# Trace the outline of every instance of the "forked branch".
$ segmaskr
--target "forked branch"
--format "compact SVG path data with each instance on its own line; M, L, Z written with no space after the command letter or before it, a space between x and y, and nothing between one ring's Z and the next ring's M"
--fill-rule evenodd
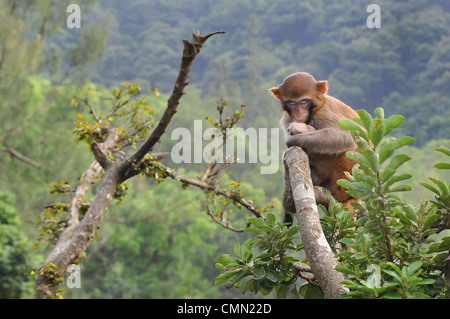
M113 133L108 131L108 137L105 141L97 142L91 147L96 160L88 170L91 174L89 178L80 180L80 193L84 193L94 177L99 176L102 167L105 171L100 181L96 195L80 223L77 219L79 215L77 213L71 214L70 226L62 233L56 245L50 253L39 272L35 293L35 298L54 298L57 293L57 288L70 264L79 263L84 256L89 242L95 235L98 228L109 209L119 184L137 174L136 167L139 167L141 161L152 149L164 133L173 116L176 112L185 87L188 83L189 72L192 64L206 40L215 34L224 32L214 32L205 36L200 36L198 31L194 31L192 43L185 40L182 60L178 77L164 113L157 126L144 143L131 157L116 161L108 159L109 142L118 142ZM79 198L75 198L71 208L79 207ZM134 172L128 175L127 172Z

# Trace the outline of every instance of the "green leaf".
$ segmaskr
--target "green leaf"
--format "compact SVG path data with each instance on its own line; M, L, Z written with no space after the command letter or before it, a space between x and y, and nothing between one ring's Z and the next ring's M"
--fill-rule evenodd
M381 183L383 183L396 173L396 170L388 168L383 170L382 170L380 175Z
M289 291L290 285L286 284L281 284L277 291L277 299L286 299L287 295Z
M353 239L349 238L344 238L340 240L340 242L347 245L351 245L355 244L355 241Z
M234 246L234 253L236 256L243 257L241 256L240 247L240 243L238 242L236 242Z
M447 195L449 192L446 186L443 182L438 179L432 178L430 177L429 179L435 183L439 188L442 191L443 195Z
M362 150L362 153L367 160L367 162L372 170L375 172L378 172L379 168L379 166L377 154L375 154L372 150L368 149L364 150Z
M405 136L397 139L396 141L399 145L398 149L399 148L408 145L416 141L415 140L415 139L411 137Z
M254 287L253 288L254 279L251 279L247 281L243 288L243 294L250 289L250 291L253 291Z
M380 164L381 164L392 155L395 150L397 149L398 145L396 142L392 142L384 145L383 145L379 151L379 158Z
M367 137L365 133L359 125L352 120L348 119L344 119L337 122L337 125L349 131L357 131L360 136L366 140L367 140Z
M419 219L418 218L416 211L414 207L408 204L408 205L403 206L403 208L405 212L409 219L415 222Z
M399 185L392 188L385 192L390 193L400 192L411 191L412 189L413 188L409 185L406 185L402 184L404 185Z
M261 294L265 296L269 294L270 294L271 290L272 292L273 287L265 287L262 282L260 289L259 290Z
M248 219L249 222L257 228L259 229L264 226L265 226L264 220L262 218L252 217Z
M368 131L370 130L372 123L372 118L370 114L365 110L361 109L362 110L358 110L357 112L363 124L364 128Z
M224 266L220 263L217 263L215 264L216 268L217 268L222 271L224 270Z
M303 286L299 289L303 290L299 293L303 295L305 299L324 299L324 296L322 290L317 286L308 284Z
M238 283L239 282L244 278L252 274L249 270L241 270L234 280L234 283Z
M407 267L407 271L408 277L410 277L422 266L422 262L418 261L412 263ZM434 280L431 281L434 282Z
M395 183L399 182L400 181L406 180L411 178L413 176L410 174L403 174L401 175L395 175L389 178L384 184L384 188L386 189Z
M266 277L264 277L261 281L261 286L269 293L275 286L276 284L277 283L270 280ZM264 294L262 291L260 292Z
M231 259L228 254L224 254L222 255L217 258L220 263L226 266L232 263L235 263L235 260Z
M438 169L450 169L450 163L439 163L433 166L434 167Z
M272 282L278 282L278 280L276 272L274 270L270 269L271 270L268 270L266 274L266 278L270 280Z
M259 280L263 278L265 275L265 270L261 268L256 268L254 269L253 270L253 277L255 280Z
M443 153L449 156L450 156L450 149L446 148L439 148L435 149L435 150Z
M438 220L439 220L440 216L439 214L432 214L428 216L425 221L424 224L423 228L425 229L429 227L429 226L433 224Z
M385 294L384 294L380 297L383 299L402 299L400 295L392 292L390 292Z
M400 219L403 223L404 224L409 226L413 226L413 224L410 218L408 218L408 216L401 211L398 207L394 207L393 210L395 212L395 216Z
M388 169L392 169L395 170L403 164L411 159L411 157L407 155L403 154L398 154L400 155L396 155L390 162L387 167Z
M356 162L357 163L364 163L368 164L367 160L365 158L361 153L353 151L348 151L346 154L347 158L348 158Z
M427 183L421 183L419 184L431 191L439 196L441 195L439 191L434 187L431 185Z
M244 231L250 233L255 234L259 234L259 231L256 229L251 227L247 227L249 228L244 229Z
M229 271L222 274L215 278L215 283L216 285L221 283L228 279L229 278L237 274L235 271Z
M380 119L384 119L384 109L380 107L379 107L375 109L374 114Z
M340 265L336 265L335 269L340 272L343 273L347 274L356 275L356 273L351 269L347 267Z
M434 284L435 280L433 279L425 279L417 281L413 284L418 285L429 285Z
M369 137L374 147L375 149L381 141L385 135L385 125L382 119L374 119L372 123L372 126L370 131L370 135Z
M350 190L357 191L365 193L372 193L372 191L371 187L370 187L365 184L358 182L352 182L350 186Z
M266 217L266 224L271 226L275 225L276 221L276 216L274 214L270 213L268 213Z
M295 225L291 227L287 230L286 234L288 237L289 238L295 236L297 233L298 235L299 230L299 226L297 225Z
M393 129L398 127L402 125L404 123L405 119L403 116L399 115L394 115L385 120L385 125L386 129L385 130L385 135L389 134Z
M250 261L249 258L252 252L252 247L254 240L255 239L249 239L243 244L242 249L242 258L246 261L244 262L248 262Z
M383 272L384 272L389 275L396 279L397 281L401 283L402 282L402 278L401 277L397 272L389 270L384 269Z
M350 187L352 183L349 181L345 179L341 179L337 181L337 184L342 187L346 189L350 189Z

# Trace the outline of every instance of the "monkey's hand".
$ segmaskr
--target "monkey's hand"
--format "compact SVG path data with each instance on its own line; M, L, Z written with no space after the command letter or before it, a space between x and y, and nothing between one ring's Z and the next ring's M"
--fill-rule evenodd
M312 132L316 130L315 128L311 126L304 123L294 122L293 122L288 126L287 130L290 135L295 135L303 133Z

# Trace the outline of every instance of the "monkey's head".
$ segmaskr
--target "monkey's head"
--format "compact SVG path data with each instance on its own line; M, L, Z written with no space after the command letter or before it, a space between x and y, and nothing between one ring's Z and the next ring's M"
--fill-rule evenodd
M294 121L304 123L308 122L311 114L319 108L321 107L324 102L324 95L327 91L327 81L316 81L314 77L308 73L304 72L298 72L290 75L284 80L282 84L277 87L271 88L270 91L275 97L279 99L284 110L292 117Z

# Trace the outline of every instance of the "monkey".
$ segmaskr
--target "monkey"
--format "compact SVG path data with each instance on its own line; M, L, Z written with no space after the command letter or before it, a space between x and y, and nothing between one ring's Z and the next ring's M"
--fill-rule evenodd
M280 101L283 113L279 123L285 137L287 147L299 146L306 152L309 158L313 186L320 186L329 190L335 199L342 203L346 207L352 210L351 202L358 201L346 193L344 189L335 183L340 179L345 179L345 171L351 172L353 166L355 162L346 157L346 151L359 151L358 147L349 132L339 127L336 123L342 119L352 119L359 116L356 111L338 99L327 94L328 89L327 81L316 81L313 76L305 72L297 72L286 77L282 84L270 89L271 94ZM285 213L285 222L292 223L292 215Z

